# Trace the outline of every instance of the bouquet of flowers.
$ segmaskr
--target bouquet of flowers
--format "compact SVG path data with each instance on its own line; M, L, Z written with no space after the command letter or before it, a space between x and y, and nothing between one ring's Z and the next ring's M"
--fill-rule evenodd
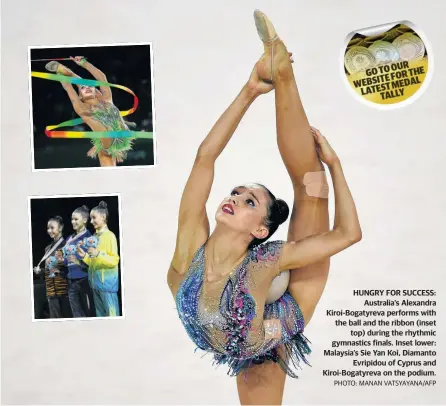
M81 248L85 251L88 251L89 248L97 248L99 240L98 239L96 236L89 236L91 237L84 238L82 242Z
M55 269L57 267L58 261L56 257L55 256L51 256L48 258L47 267L47 268L50 272L49 276L50 278L54 278L56 276Z

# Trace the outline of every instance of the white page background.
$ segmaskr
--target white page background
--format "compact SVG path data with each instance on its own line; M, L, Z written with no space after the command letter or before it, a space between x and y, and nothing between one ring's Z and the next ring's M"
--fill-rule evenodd
M299 380L287 380L284 404L438 404L444 402L445 367L444 316L444 276L446 257L444 242L446 196L444 175L446 107L446 23L446 3L435 1L274 1L224 1L93 1L60 2L49 0L37 2L2 1L2 243L2 402L12 404L238 404L235 380L226 376L224 368L213 369L210 356L201 359L179 322L165 278L174 248L179 199L199 143L242 86L262 50L252 18L253 9L260 8L269 15L294 57L296 77L310 122L326 135L340 156L359 212L364 237L361 243L333 258L329 282L306 333L313 345L312 368L305 367ZM28 45L110 44L116 42L153 42L157 149L157 167L144 169L123 168L106 171L68 171L32 173L28 80ZM125 257L125 319L31 323L31 302L28 195L121 193L122 252ZM423 288L437 290L438 337L437 386L433 388L335 388L320 371L336 367L340 359L323 357L323 351L333 339L347 339L346 333L334 327L332 318L325 317L326 309L358 307L361 301L352 298L352 289ZM436 71L428 89L414 104L394 111L378 111L357 102L347 90L340 75L339 56L346 35L354 29L406 19L420 26L433 47ZM211 214L232 186L249 181L261 181L291 205L292 189L275 142L274 95L267 95L255 101L217 165L216 177L208 207ZM286 239L286 222L274 237Z

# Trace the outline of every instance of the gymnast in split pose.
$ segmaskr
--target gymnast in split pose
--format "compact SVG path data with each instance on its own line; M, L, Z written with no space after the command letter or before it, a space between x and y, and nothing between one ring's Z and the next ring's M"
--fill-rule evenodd
M236 375L239 397L242 404L281 404L286 374L296 378L296 370L310 351L306 338L302 335L305 325L309 322L326 284L329 267L329 257L347 248L361 239L361 230L354 202L345 179L339 158L319 131L310 127L300 99L291 64L291 55L276 34L273 26L263 13L257 10L254 14L258 33L264 44L264 54L256 64L249 79L233 102L216 123L200 146L181 200L176 248L168 273L168 283L175 300L179 316L190 337L200 349L213 353L215 364L228 364L231 375ZM247 184L235 187L219 206L215 216L216 226L211 234L205 206L213 183L215 161L222 152L251 103L260 95L274 90L275 94L276 118L278 146L294 188L294 200L287 241L266 241L287 218L289 211L285 202L275 197L265 186L258 184ZM291 274L287 291L277 300L267 305L267 299L274 279L282 272L288 270ZM335 201L335 216L333 229L329 229L328 206L328 187L322 161L327 165L333 181Z
M70 83L61 82L62 85L69 97L75 111L90 128L93 131L101 132L110 131L129 131L128 124L134 124L125 122L120 114L119 109L113 104L111 88L108 86L100 86L99 89L92 86L78 85L78 92L75 91L73 85ZM92 139L93 147L89 150L87 155L92 158L99 157L100 166L113 166L124 161L128 152L132 147L133 139L128 137L122 137L120 138L98 138ZM80 55L75 57L70 57L75 63L84 68L98 81L107 82L106 75ZM81 78L64 65L56 61L51 61L46 65L46 69L51 72L77 78Z

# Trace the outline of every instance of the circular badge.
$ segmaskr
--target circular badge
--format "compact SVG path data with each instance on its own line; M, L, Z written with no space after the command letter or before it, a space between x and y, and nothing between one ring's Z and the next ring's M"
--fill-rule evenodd
M431 51L423 34L412 23L405 21L367 28L353 32L346 38L346 47L342 53L342 74L345 78L348 87L356 98L371 106L382 109L390 109L403 106L412 102L422 94L432 76L433 68L433 60Z

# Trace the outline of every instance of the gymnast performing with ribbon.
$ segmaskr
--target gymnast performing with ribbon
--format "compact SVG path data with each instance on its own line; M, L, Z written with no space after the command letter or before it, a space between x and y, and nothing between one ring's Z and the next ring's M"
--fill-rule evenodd
M136 138L152 138L152 133L143 131L131 131L128 127L136 127L134 123L124 121L123 117L133 113L138 105L138 98L132 90L124 86L109 83L105 74L81 56L53 59L44 66L50 73L31 71L31 76L48 80L59 81L67 93L75 112L79 115L79 119L71 120L55 125L46 126L45 133L49 138L90 138L93 146L86 154L90 157L99 159L100 166L115 166L126 159L128 151L132 149L132 144ZM133 107L126 111L121 111L114 105L111 91L112 87L121 89L133 95ZM83 79L67 67L59 62L59 60L70 60L85 68L96 80ZM54 129L62 127L74 126L84 122L92 131L62 131ZM73 85L77 85L78 91L74 89Z
M216 365L227 365L230 376L237 376L238 395L242 404L281 404L286 376L295 377L310 352L309 342L303 333L323 292L328 276L330 257L356 243L362 238L356 207L344 176L339 158L324 136L309 124L299 94L292 67L292 57L265 14L257 10L254 14L256 27L264 46L264 52L239 94L215 124L198 149L193 167L181 198L176 246L167 277L169 287L174 297L179 317L189 336L198 348L212 354ZM222 201L215 214L216 226L211 233L206 207L214 177L215 162L231 138L243 116L256 98L274 90L275 96L276 126L278 147L294 188L294 199L287 241L267 241L289 215L288 205L261 184L245 184L235 187ZM335 201L335 216L333 228L329 228L328 205L328 186L323 162L328 167L333 182ZM252 164L262 166L267 158L259 154Z

